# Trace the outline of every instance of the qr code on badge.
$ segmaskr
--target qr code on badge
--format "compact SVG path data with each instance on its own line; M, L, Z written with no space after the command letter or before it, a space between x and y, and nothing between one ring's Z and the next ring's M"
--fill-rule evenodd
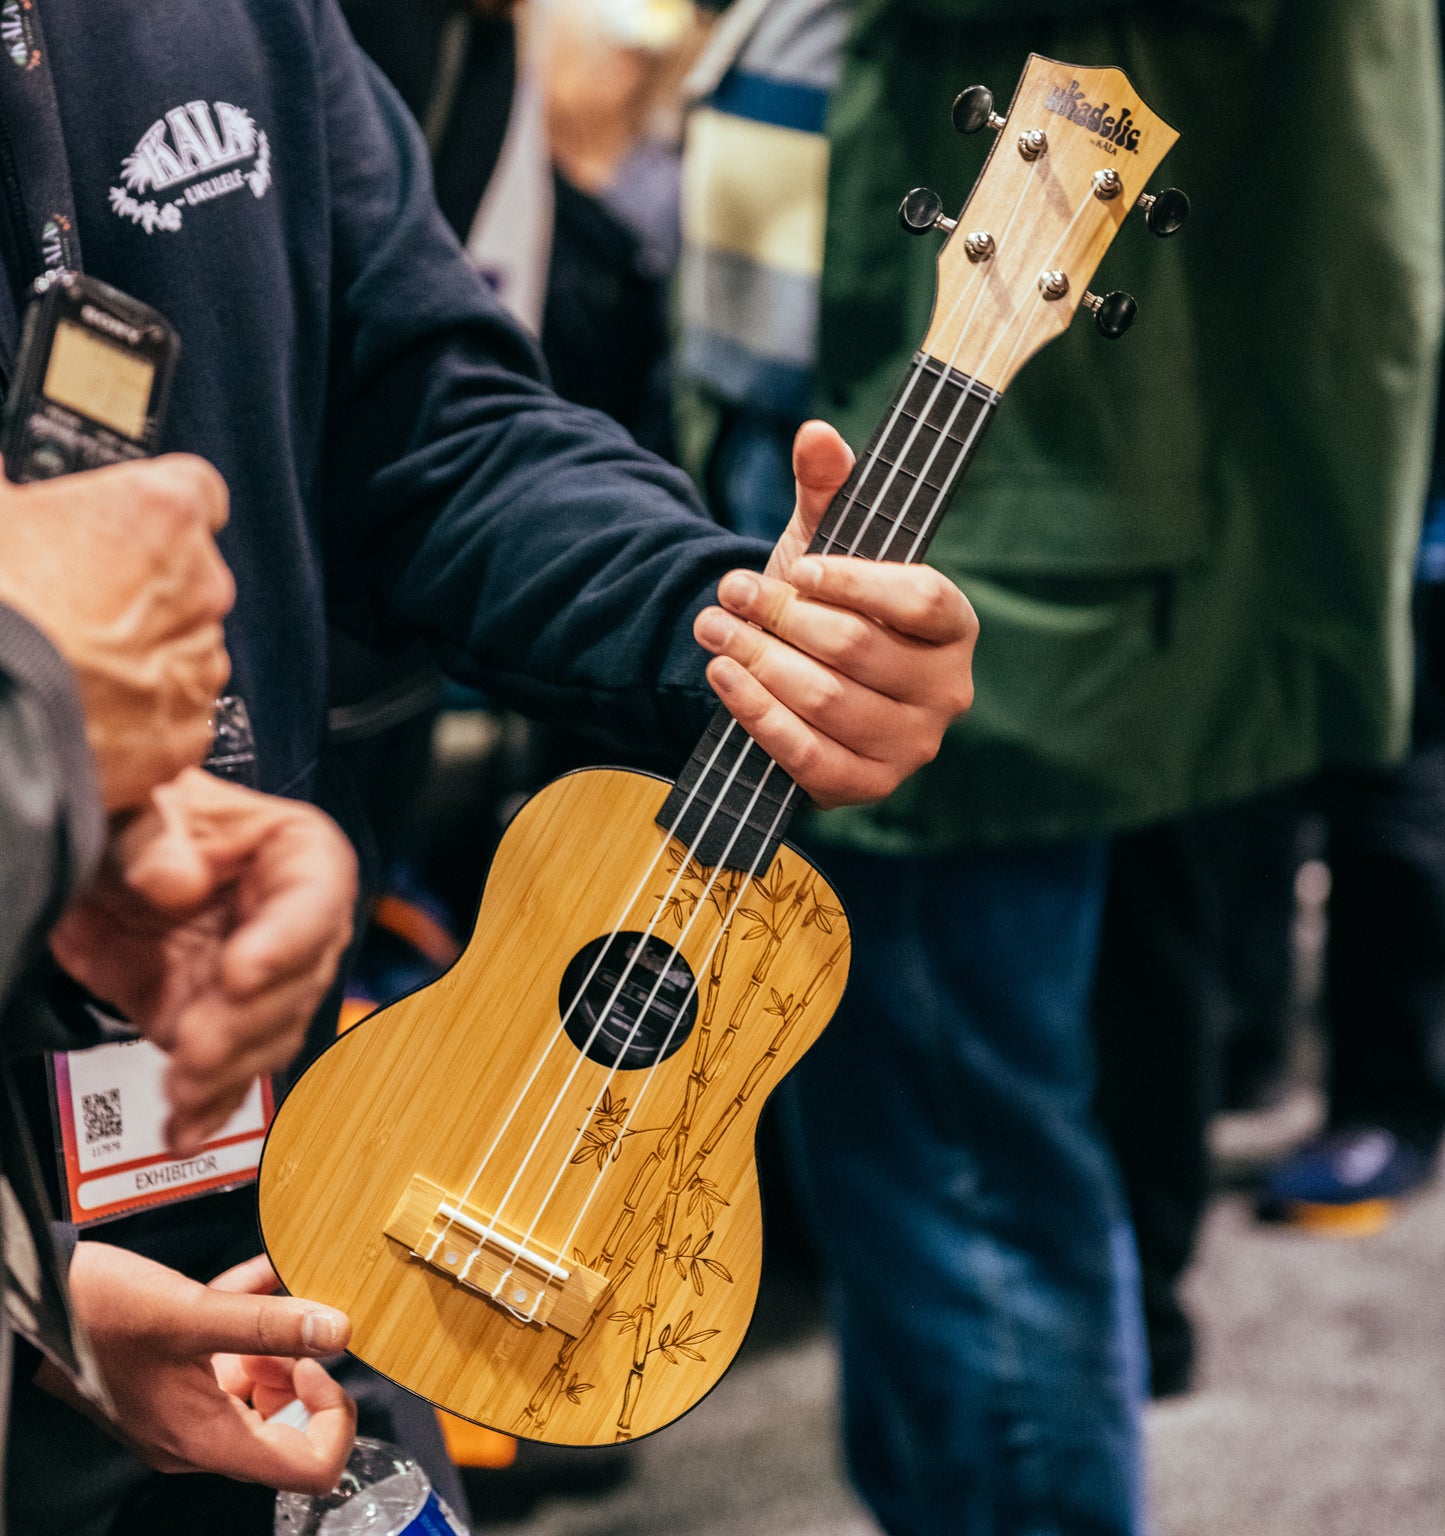
M123 1132L120 1089L117 1087L109 1090L82 1094L82 1110L86 1143L90 1145L103 1140L119 1138Z

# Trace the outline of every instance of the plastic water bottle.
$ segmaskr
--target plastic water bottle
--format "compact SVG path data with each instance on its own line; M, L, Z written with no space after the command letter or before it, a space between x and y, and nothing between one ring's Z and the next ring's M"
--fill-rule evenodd
M470 1536L466 1529L432 1487L426 1475L409 1454L397 1446L359 1437L336 1490L317 1497L294 1493L277 1494L274 1536Z

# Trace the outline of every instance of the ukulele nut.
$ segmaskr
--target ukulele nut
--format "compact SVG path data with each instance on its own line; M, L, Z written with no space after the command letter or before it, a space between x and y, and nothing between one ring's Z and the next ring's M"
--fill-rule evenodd
M1045 153L1048 147L1047 134L1041 129L1031 129L1021 133L1018 140L1018 151L1024 159L1031 162L1036 160Z

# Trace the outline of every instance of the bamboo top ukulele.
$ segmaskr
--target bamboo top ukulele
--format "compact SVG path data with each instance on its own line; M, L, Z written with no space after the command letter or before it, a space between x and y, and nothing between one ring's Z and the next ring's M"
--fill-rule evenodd
M260 1170L260 1216L271 1260L291 1291L344 1309L353 1320L352 1353L450 1412L529 1438L574 1446L624 1440L669 1424L715 1386L743 1340L755 1299L762 1246L753 1136L763 1101L821 1031L845 986L850 941L840 903L818 872L782 838L799 793L778 767L720 710L676 785L616 769L576 772L543 789L517 816L496 854L471 943L447 975L345 1033L304 1075L275 1118ZM921 353L811 546L876 559L919 560L990 415L1017 368L1086 306L1109 337L1128 329L1135 302L1123 293L1098 299L1084 289L1131 207L1144 207L1154 233L1173 233L1188 210L1182 193L1144 194L1144 183L1177 137L1114 69L1078 69L1032 55L1006 118L981 86L964 92L953 107L956 126L1000 135L962 215L949 220L934 193L911 191L899 212L906 229L944 231L935 314Z

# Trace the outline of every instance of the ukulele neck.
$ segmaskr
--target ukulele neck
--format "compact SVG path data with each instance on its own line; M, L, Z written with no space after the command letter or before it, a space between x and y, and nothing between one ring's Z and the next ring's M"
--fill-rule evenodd
M913 564L924 559L938 525L1000 397L998 393L921 352L847 480L825 512L808 552L845 555ZM787 774L719 706L656 819L699 865L765 875L803 797Z

